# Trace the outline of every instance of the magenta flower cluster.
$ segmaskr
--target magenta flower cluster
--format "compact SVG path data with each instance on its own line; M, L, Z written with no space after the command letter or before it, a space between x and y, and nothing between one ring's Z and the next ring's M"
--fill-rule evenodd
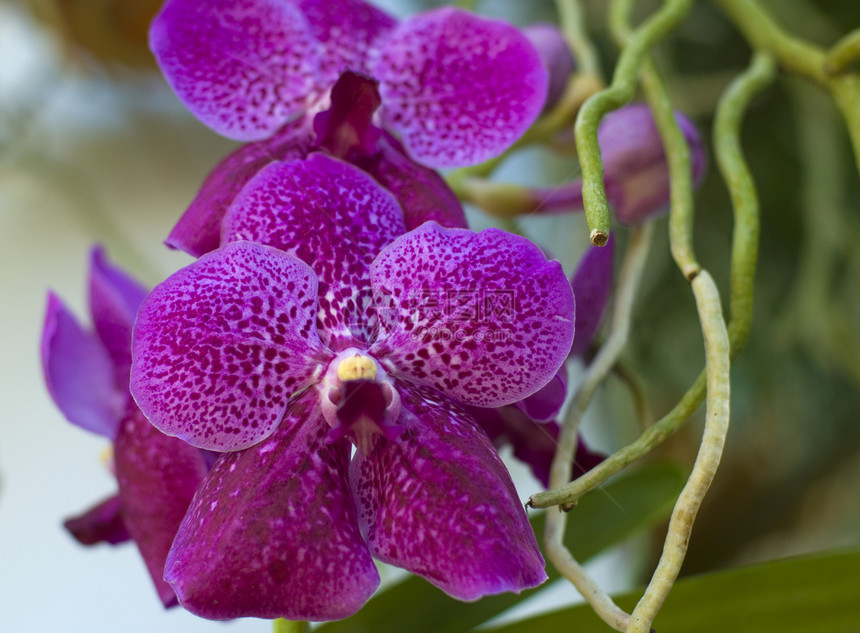
M49 299L42 345L43 366L51 395L69 420L112 441L119 493L66 524L81 543L136 541L163 601L215 620L247 616L312 620L341 619L359 610L380 583L374 559L408 569L461 600L534 587L545 580L544 563L516 490L492 443L507 439L545 482L557 427L553 421L566 394L565 358L586 353L609 295L612 249L588 252L573 280L528 240L496 229L469 232L460 204L433 168L474 164L503 152L529 127L546 103L549 76L538 50L515 27L447 7L398 22L360 0L168 0L151 27L151 45L167 80L192 113L219 133L246 143L217 166L166 241L199 258L148 292L93 251L89 298L95 331L84 330L53 294Z

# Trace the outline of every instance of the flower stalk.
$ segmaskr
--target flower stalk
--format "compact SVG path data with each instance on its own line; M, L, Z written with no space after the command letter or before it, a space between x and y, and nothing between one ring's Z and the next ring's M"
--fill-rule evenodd
M732 358L744 347L752 320L752 293L758 245L759 205L756 189L744 157L740 141L740 127L749 102L762 90L771 83L775 75L775 64L767 55L757 55L749 69L735 80L726 91L718 107L714 134L717 162L732 197L736 231L732 242L730 312L729 332ZM562 504L572 504L610 477L649 453L677 430L698 408L704 400L707 376L702 372L674 408L640 435L635 441L620 449L597 466L577 479L562 487L533 495L528 504L536 509Z
M860 165L860 77L856 73L832 74L833 55L836 55L837 65L856 57L856 47L860 46L856 34L842 39L829 54L820 48L800 38L787 34L755 0L713 0L735 24L754 48L772 56L785 70L809 79L829 91L845 119L859 169Z
M580 72L598 77L602 76L596 49L588 36L585 26L584 12L581 3L577 0L557 0L556 5L559 16L560 26L577 61Z
M827 53L827 57L825 63L825 71L832 76L843 74L847 71L850 65L856 62L860 59L860 29L855 29L836 42Z
M709 488L720 462L729 424L730 410L730 347L727 328L723 316L718 290L709 273L703 269L692 282L705 342L707 382L707 408L705 428L699 452L691 474L674 508L660 561L644 594L631 615L627 633L649 633L652 623L677 578L684 560L696 515Z
M632 33L615 69L610 86L589 98L580 109L574 129L577 149L583 176L583 194L586 217L590 231L591 242L599 247L605 245L610 232L610 215L603 180L603 169L597 137L597 130L601 119L608 111L616 109L629 102L633 96L640 67L649 50L659 41L676 27L687 14L692 4L691 0L668 0L661 9Z
M579 424L597 388L611 371L624 347L628 338L633 307L653 235L653 223L647 222L635 228L619 276L615 309L608 338L589 367L574 396L564 420L550 475L550 488L557 488L569 480L576 449ZM566 508L562 506L558 511L552 510L548 513L544 540L547 554L560 572L570 581L592 606L600 617L616 630L625 631L629 618L587 574L563 545L563 539L567 518Z

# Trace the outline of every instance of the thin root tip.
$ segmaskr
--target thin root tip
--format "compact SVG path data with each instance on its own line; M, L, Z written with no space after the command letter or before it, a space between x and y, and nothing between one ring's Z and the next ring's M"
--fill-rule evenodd
M605 231L600 229L593 229L590 234L590 242L595 246L601 247L605 246L608 242L609 238L609 234Z

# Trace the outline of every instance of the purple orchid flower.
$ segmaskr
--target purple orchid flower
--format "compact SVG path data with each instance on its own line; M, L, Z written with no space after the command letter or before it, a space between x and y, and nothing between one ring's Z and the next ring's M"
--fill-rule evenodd
M362 170L321 153L301 160L272 164L255 177L232 205L222 227L222 246L161 283L143 304L135 329L131 393L156 427L202 448L224 452L199 490L168 557L165 574L186 609L212 619L250 616L316 620L346 617L359 609L380 581L371 557L411 570L462 600L535 586L544 580L543 560L507 472L487 436L464 406L497 407L526 398L551 380L568 353L573 335L573 295L558 263L549 261L525 239L493 229L478 234L429 222L407 234L397 200ZM350 443L358 449L350 461Z
M329 90L341 72L350 69L378 79L383 104L379 119L399 139L412 159L433 168L473 165L500 153L521 136L539 114L547 93L547 74L534 47L520 31L506 23L476 16L456 8L442 8L417 15L400 22L361 0L207 0L169 0L151 26L150 45L169 84L192 113L218 133L240 141L262 141L291 136L297 128L309 125L312 114L325 108Z
M163 604L169 607L177 604L175 593L163 579L164 562L181 520L197 487L207 471L201 452L174 438L168 437L152 427L134 403L128 389L131 360L131 331L136 312L147 291L107 261L101 248L92 250L89 280L89 301L95 332L84 330L55 294L49 295L41 346L41 353L45 379L52 398L69 421L82 428L108 438L113 444L115 474L119 485L119 492L79 516L66 521L65 526L80 543L88 545L104 542L115 544L133 539L137 544Z
M344 72L331 90L331 107L314 117L312 129L304 123L289 126L275 139L245 145L222 161L208 176L196 197L165 241L168 245L198 257L217 248L220 242L223 219L234 200L255 175L269 164L308 157L311 152L320 151L348 161L360 167L394 195L403 210L406 229L411 231L430 219L448 228L466 228L466 220L461 203L442 178L434 171L411 160L397 141L372 123L372 116L381 103L376 81L353 72Z

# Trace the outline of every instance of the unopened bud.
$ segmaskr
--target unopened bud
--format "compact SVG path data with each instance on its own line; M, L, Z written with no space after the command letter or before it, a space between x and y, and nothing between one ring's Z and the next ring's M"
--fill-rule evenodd
M661 138L651 111L646 104L631 104L608 114L602 120L598 130L598 137L604 169L604 179L607 197L615 212L616 219L623 224L636 224L651 216L668 210L670 199L670 182L668 165ZM693 123L681 113L675 112L675 118L689 147L693 185L697 187L704 175L707 161L705 150L698 132Z
M556 25L548 23L539 23L526 27L523 31L539 53L541 60L549 75L547 97L543 108L544 112L552 108L563 94L568 81L576 67L575 59L563 35Z

